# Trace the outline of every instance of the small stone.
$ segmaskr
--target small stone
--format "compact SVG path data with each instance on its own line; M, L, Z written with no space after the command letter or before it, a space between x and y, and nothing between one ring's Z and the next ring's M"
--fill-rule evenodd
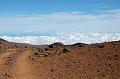
M55 70L51 69L50 71L53 72Z
M53 48L53 45L49 45L49 48Z
M45 48L45 51L50 50L47 48Z
M64 53L68 53L70 51L68 49L64 48L63 51Z
M115 55L115 57L118 57L118 55Z
M104 48L106 46L102 45L97 46L100 48Z

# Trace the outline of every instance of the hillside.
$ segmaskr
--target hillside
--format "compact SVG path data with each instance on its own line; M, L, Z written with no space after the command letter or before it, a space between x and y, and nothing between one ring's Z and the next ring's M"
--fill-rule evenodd
M90 44L91 45L81 43L77 43L73 45L64 45L60 43L56 43L49 45L36 45L22 44L9 42L2 39L0 39L0 79L119 79L120 77L120 41L115 41L102 43Z

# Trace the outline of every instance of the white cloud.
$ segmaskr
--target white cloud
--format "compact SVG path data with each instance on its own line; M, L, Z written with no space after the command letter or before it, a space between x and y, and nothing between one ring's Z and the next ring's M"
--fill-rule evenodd
M80 42L85 43L89 43L87 44L94 43L109 41L116 41L120 40L120 33L112 33L114 34L110 33L87 33L73 32L69 33L65 32L63 33L59 32L59 33L55 35L45 36L19 36L15 37L5 36L0 36L0 38L2 38L9 41L14 42L24 43L37 44L35 45L44 44L51 44L55 42L60 42L64 44L72 44Z
M87 13L77 11L73 12L63 12L47 14L31 15L26 15L28 16L23 15L22 17L22 15L18 16L0 17L0 30L3 29L6 31L27 31L25 30L30 31L28 30L32 31L36 31L53 30L73 30L73 29L77 31L81 30L90 31L102 31L115 32L119 32L120 26L120 9L116 9L114 10L109 10L103 11L99 11L99 13L94 15L92 14L85 14Z
M120 9L114 9L110 10L105 10L99 11L105 13L110 13L108 14L113 13L111 14L116 13L114 14L120 13Z

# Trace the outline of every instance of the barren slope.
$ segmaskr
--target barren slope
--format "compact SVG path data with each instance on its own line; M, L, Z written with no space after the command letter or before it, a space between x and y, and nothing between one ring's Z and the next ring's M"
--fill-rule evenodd
M10 43L1 39L0 42L0 79L119 79L120 77L120 41L106 43L94 44L90 45L79 43L78 43L74 45L69 45L64 46L64 45L60 43L56 43L51 45L45 46L35 46L24 44L20 44Z

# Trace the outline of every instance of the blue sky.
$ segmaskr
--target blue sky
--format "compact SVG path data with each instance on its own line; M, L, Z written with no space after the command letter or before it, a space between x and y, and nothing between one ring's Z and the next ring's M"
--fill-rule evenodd
M6 33L7 35L7 32L12 34L13 33L33 33L44 32L63 31L73 31L92 32L119 32L120 26L120 4L119 6L120 0L0 0L0 33Z
M0 14L3 15L7 15L12 14L10 15L19 14L39 14L44 13L48 14L46 13L59 12L67 12L78 11L82 11L90 13L97 10L101 10L105 9L103 10L112 9L116 9L120 8L119 4L120 2L120 0L0 0Z

